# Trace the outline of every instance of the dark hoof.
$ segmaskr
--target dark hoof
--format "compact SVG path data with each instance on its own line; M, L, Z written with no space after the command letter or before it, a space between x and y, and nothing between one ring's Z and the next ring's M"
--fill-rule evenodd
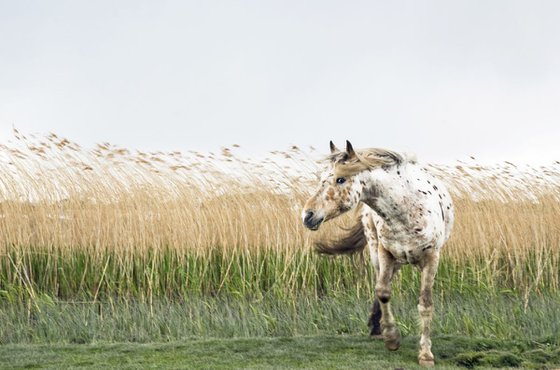
M386 348L391 351L395 351L399 349L400 345L401 337L399 332L397 328L395 327L390 328L392 329L388 329L384 330L383 335L385 343Z
M400 347L400 340L392 341L387 341L386 339L385 344L386 348L390 351L395 351L399 349Z

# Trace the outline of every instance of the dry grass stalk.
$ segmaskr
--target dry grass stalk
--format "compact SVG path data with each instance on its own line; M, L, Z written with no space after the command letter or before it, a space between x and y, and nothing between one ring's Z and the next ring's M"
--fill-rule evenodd
M16 144L0 146L0 232L2 243L0 251L3 255L14 252L57 253L79 249L98 256L102 267L105 251L116 251L124 257L165 248L202 254L216 248L254 251L273 250L290 251L310 248L314 236L304 230L299 219L300 207L314 186L321 165L313 149L306 151L294 146L290 150L273 152L269 158L252 159L241 156L239 145L223 149L221 154L185 153L136 153L104 143L89 151L70 141L52 134L46 138L25 137L16 132ZM456 203L457 219L455 233L443 254L455 263L483 263L488 272L480 279L487 279L488 283L504 277L528 287L539 285L544 279L558 289L560 262L560 228L558 222L560 210L560 166L558 162L548 167L518 167L510 163L489 167L462 163L456 166L428 166L450 185ZM322 232L321 237L338 233L337 225L344 224L348 218L335 223Z

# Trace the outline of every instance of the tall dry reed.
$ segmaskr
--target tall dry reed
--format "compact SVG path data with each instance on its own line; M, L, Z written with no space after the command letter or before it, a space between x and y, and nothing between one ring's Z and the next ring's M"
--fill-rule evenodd
M237 145L222 149L220 153L139 152L104 144L89 150L54 134L44 137L25 136L15 131L16 142L0 146L0 251L5 281L21 280L30 288L38 277L30 274L25 261L41 254L59 260L78 252L88 255L99 270L108 268L108 253L123 259L152 258L162 251L173 251L179 259L194 255L204 257L218 250L224 254L239 252L251 257L274 252L289 256L306 256L315 237L330 237L341 232L338 226L350 223L352 216L343 217L316 235L305 231L299 219L301 205L314 188L321 166L320 155L312 148L303 150L295 146L285 151L272 152L266 158L249 158ZM429 165L430 169L450 186L456 205L456 224L454 233L444 252L444 258L459 276L464 271L477 278L477 283L492 287L513 286L527 292L544 288L558 291L560 282L560 163L544 167L521 167L508 163L493 166L459 163L455 166Z

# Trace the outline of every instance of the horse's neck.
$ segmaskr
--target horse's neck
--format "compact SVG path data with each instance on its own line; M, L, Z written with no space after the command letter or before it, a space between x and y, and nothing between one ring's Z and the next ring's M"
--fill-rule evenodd
M375 210L377 214L383 218L387 223L397 222L402 223L405 221L403 216L406 212L404 199L410 196L410 188L409 184L413 175L407 166L386 169L377 169L367 172L362 180L365 183L363 191L362 201Z

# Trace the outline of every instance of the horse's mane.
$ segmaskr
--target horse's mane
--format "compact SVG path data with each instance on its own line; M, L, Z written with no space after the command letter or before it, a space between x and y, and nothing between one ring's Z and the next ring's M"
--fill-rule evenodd
M416 163L416 156L409 154L403 154L390 150L379 148L367 148L369 149L356 150L353 158L349 159L348 153L344 152L332 153L328 159L334 163L335 171L337 177L352 176L367 169L382 168L397 166L407 163Z

